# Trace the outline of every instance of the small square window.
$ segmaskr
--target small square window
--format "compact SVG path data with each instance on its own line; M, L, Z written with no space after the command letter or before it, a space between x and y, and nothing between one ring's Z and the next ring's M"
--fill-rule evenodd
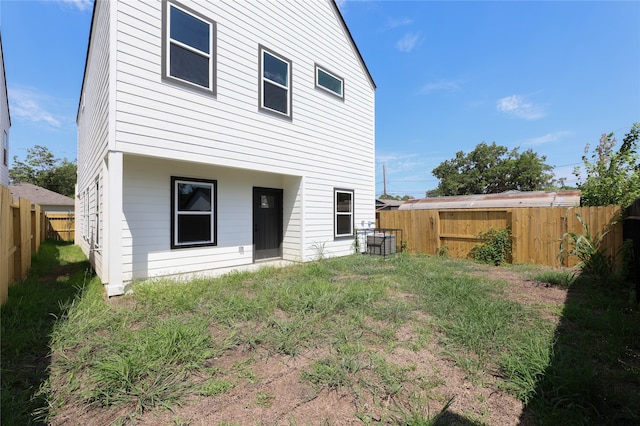
M291 118L291 61L288 60L260 46L260 74L259 79L260 91L260 99L259 108L264 111L286 116Z
M316 65L316 87L329 92L330 93L337 96L342 99L344 98L344 80L336 75Z
M216 75L215 50L216 26L215 22L176 2L165 2L163 4L163 79L198 90L202 90L215 95L216 89L215 79Z
M171 247L177 248L212 245L216 245L216 198L217 182L212 180L193 179L172 177L172 197L171 201L172 209L171 234L172 234Z
M354 194L353 190L348 190L334 189L334 235L336 238L353 236L354 232L353 228L354 218L353 200Z

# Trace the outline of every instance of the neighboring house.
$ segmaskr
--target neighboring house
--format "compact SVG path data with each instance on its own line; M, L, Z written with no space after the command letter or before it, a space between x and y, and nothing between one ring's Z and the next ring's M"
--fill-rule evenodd
M20 197L27 199L33 204L39 204L44 212L49 213L67 213L74 214L75 203L74 199L33 184L27 183L20 183L13 185L9 185L9 189L13 197L13 201L17 203Z
M374 223L375 178L374 159L374 106L375 85L334 1L166 1L144 2L95 0L78 116L78 168L76 242L87 253L109 296L122 294L132 280L166 276L205 276L254 267L266 260L302 262L315 259L321 246L326 257L353 254L356 229Z
M537 207L573 207L580 206L580 200L581 192L578 190L564 190L562 191L508 191L503 193L454 196L447 196L409 200L399 207L399 210L434 209L453 209L476 208L484 209L489 208Z
M11 124L9 108L4 59L2 45L2 39L0 33L0 80L0 132L2 139L2 150L0 153L0 185L8 186L9 182L9 132Z
M376 199L376 211L387 210L397 210L400 206L406 202L405 200L385 199Z

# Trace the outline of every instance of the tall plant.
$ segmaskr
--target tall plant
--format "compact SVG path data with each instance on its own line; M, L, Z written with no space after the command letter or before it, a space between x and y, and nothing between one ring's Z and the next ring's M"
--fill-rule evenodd
M638 153L637 144L640 139L640 123L634 123L631 129L625 136L619 149L615 152L617 141L612 133L602 135L599 142L589 160L586 155L589 151L589 143L585 148L585 154L582 158L586 175L586 179L582 183L582 171L580 167L575 167L574 174L579 180L578 187L582 191L581 198L583 205L588 206L619 205L627 208L635 199L640 197L640 157Z
M559 255L561 258L566 255L578 257L579 262L578 266L584 273L603 278L610 276L613 273L614 265L612 258L604 253L601 249L603 241L609 230L600 233L592 234L589 227L580 214L575 215L583 230L583 233L566 232L563 236L561 241Z

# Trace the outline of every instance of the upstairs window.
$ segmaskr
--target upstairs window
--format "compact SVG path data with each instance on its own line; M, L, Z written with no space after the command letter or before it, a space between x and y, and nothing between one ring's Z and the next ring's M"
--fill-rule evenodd
M316 87L326 91L342 99L344 98L344 80L332 73L316 65Z
M354 232L353 230L354 226L353 203L354 194L353 190L348 190L334 189L334 207L335 211L334 228L334 235L336 238L353 236Z
M172 212L171 231L172 235L171 248L179 248L212 245L216 245L216 190L217 182L213 180L191 179L172 177Z
M216 23L211 20L176 2L163 2L163 78L167 80L216 95L215 79L216 75L215 52Z
M288 60L260 46L260 109L269 112L284 116L291 117L291 61Z

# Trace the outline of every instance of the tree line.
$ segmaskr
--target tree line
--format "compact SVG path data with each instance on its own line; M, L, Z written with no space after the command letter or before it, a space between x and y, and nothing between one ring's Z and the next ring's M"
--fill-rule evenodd
M13 156L13 164L9 171L9 176L11 183L15 184L22 183L30 183L58 193L73 198L75 194L75 186L77 178L77 167L76 163L65 159L58 159L45 147L38 144L33 147L28 149L26 159L23 161L18 160L17 156Z
M511 190L522 191L533 191L567 189L580 189L582 204L587 206L614 205L629 206L635 199L640 198L640 164L638 150L638 142L640 138L640 123L634 123L616 151L617 140L614 133L603 134L591 153L589 143L585 148L585 153L582 157L583 166L575 167L573 173L578 181L575 187L566 186L563 179L556 180L553 173L553 167L547 164L545 156L541 156L530 149L519 153L519 148L509 149L494 142L490 144L483 142L477 145L475 149L468 153L458 151L454 157L439 164L432 172L439 181L437 188L426 192L427 197L499 193Z

